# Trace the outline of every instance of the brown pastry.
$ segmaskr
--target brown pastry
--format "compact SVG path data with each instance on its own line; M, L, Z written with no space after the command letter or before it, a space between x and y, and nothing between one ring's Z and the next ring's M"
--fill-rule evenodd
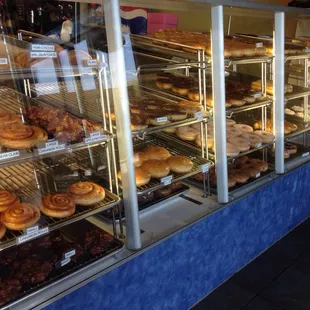
M170 171L169 165L163 160L160 160L152 159L147 161L146 161L142 164L141 168L145 171L147 171L151 176L151 178L162 178L168 176L168 175Z
M145 185L150 181L151 177L150 173L142 168L143 167L135 167L135 174L136 182L136 186L140 187ZM122 180L121 175L121 171L119 171L118 174L118 179L121 180Z
M8 191L4 190L0 190L0 212L3 212L11 206L19 202L20 201L18 197L15 193Z
M0 110L0 126L4 126L12 124L21 123L22 123L20 116L14 113L9 112L4 110Z
M0 238L1 240L4 236L6 232L6 228L0 221Z
M166 158L166 162L169 166L171 171L175 173L187 173L191 171L193 167L193 163L188 157L182 156L170 156L167 160Z
M37 145L38 143L47 141L48 137L47 133L42 129L38 127L34 126L29 126L22 124L12 124L0 127L0 145L12 149L28 149L33 147Z
M17 203L9 208L1 214L1 221L8 229L13 230L22 230L30 227L37 223L40 217L40 212L39 208L29 203Z
M75 211L75 204L73 200L68 194L62 193L57 193L55 194L51 194L47 195L42 198L42 203L41 212L48 216L58 218L63 218L71 216Z
M171 156L171 155L169 152L169 151L162 147L158 146L150 146L143 150L143 152L148 156L148 160L149 159L166 160L167 158Z
M78 205L84 206L88 206L101 202L105 197L105 192L104 188L99 185L96 184L91 182L83 181L84 182L80 182L70 185L68 190L70 195L74 202Z

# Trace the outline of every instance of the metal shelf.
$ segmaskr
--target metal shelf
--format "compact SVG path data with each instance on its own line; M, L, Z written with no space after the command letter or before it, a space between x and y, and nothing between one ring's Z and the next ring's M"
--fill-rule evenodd
M194 152L189 150L188 148L184 148L184 144L180 143L179 141L175 142L176 141L163 140L157 137L153 136L148 136L145 141L135 141L134 146L135 151L141 150L149 146L155 145L164 147L173 155L177 155L186 156L190 158L193 162L193 166L192 170L188 173L182 174L178 174L170 173L169 176L172 176L171 182L172 184L176 182L181 181L187 178L200 172L207 172L210 168L214 166L213 162L199 156L199 151L201 152L201 150ZM167 185L160 180L152 179L147 185L143 186L137 187L137 194L142 195L150 193Z
M70 183L77 183L76 178L71 181L60 181L56 182L50 168L42 162L37 162L36 165L29 163L12 166L4 168L0 168L0 173L1 177L0 182L0 188L6 190L15 192L20 197L21 201L31 203L40 207L42 196L51 192L65 192ZM41 217L38 223L40 229L48 228L47 229L46 233L60 228L113 207L121 202L119 197L105 189L106 195L105 199L101 202L88 207L82 206L76 206L76 211L72 216L61 219L54 218L41 214ZM13 231L7 230L6 234L0 243L0 251L13 246L17 244L18 240L17 238L22 236L25 232L21 231ZM49 186L48 191L43 191L43 187L40 183L41 178ZM33 239L40 236L36 236L31 239Z
M294 92L285 94L285 100L291 100L300 98L305 96L309 96L310 94L310 89L308 88L303 87L294 85L293 87L293 91Z

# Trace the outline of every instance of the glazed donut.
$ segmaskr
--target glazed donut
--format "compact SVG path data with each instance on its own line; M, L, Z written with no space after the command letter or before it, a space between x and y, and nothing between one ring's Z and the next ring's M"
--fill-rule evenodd
M246 95L242 98L247 102L245 103L252 104L257 100L252 96Z
M236 137L234 138L230 138L229 137L228 142L234 145L242 152L248 151L250 148L250 144L248 140L244 138L240 137Z
M300 118L304 118L304 113L302 112L296 112L295 115Z
M170 169L173 173L188 173L192 170L193 166L193 162L187 157L183 156L170 156L167 160L166 158L166 163L169 165Z
M260 174L261 171L257 164L248 163L246 164L242 167L243 174L244 173L250 177L248 178L256 178L258 174Z
M130 117L131 121L131 130L133 131L137 131L146 129L148 126L147 121L144 117L137 114L133 114L133 112Z
M295 115L295 112L293 110L286 108L285 110L285 114L290 115Z
M172 155L169 152L169 151L162 147L158 146L150 146L143 150L143 151L148 157L149 160L154 159L161 160L165 160Z
M284 149L284 159L289 159L291 154L290 155L290 151L286 149Z
M142 152L135 152L134 155L134 163L135 167L139 167L143 164L142 163L148 160L148 157L146 153Z
M261 171L262 172L266 172L268 169L268 163L262 160L254 158L251 158L249 161L250 163L255 164L258 166Z
M180 84L173 85L172 89L172 93L173 92L177 94L182 96L186 96L187 95L189 90L188 85L180 83Z
M159 79L172 79L175 75L173 73L167 72L159 72L158 74L157 72L156 78Z
M262 144L262 139L257 135L245 133L241 136L244 138L248 140L250 144L251 149L252 148L256 148L261 146Z
M238 158L237 158L234 163L236 167L241 167L247 163L249 163L249 157L247 156L242 156Z
M275 137L272 133L265 131L257 130L252 133L260 137L263 143L270 143L274 141Z
M1 240L4 236L6 232L6 228L0 221L0 238Z
M176 127L169 127L162 130L164 131L164 132L172 134L175 134L177 129Z
M212 148L214 144L214 136L208 134L207 140L208 144L208 149L212 149ZM202 145L201 136L200 131L199 133L196 137L195 142L198 147L201 147Z
M48 137L47 133L42 129L38 127L34 126L29 126L22 124L11 124L4 126L0 127L0 144L5 147L13 149L28 149L35 146L40 142L43 142L47 141Z
M0 126L4 126L12 124L21 123L22 123L22 121L19 115L4 110L0 110Z
M230 126L226 128L226 137L227 139L237 137L242 135L242 131L241 131L238 129L234 127Z
M239 155L240 151L240 149L236 146L235 145L230 143L226 143L226 147L227 157L233 157ZM212 148L212 150L215 154L215 143Z
M249 176L247 174L243 173L241 169L234 169L232 170L228 170L228 174L229 176L233 176L235 178L236 182L237 183L241 184L245 184L249 179Z
M188 113L193 113L191 114L201 111L203 107L202 106L199 102L193 101L180 101L178 104L179 107L183 109Z
M146 161L142 164L141 168L145 171L146 171L150 174L151 178L153 178L157 179L162 178L168 176L170 169L169 165L163 160L152 159L147 161Z
M297 146L295 144L291 143L285 143L285 149L287 149L289 151L290 155L293 155L297 153Z
M15 193L8 191L4 190L0 190L0 213L5 211L6 209L15 204L20 202L19 198L18 197Z
M233 126L237 123L233 120L231 119L226 119L226 125L227 127L230 126L228 127Z
M136 186L138 187L146 185L150 181L151 177L149 173L141 168L142 167L135 167L135 176ZM119 171L118 174L118 178L121 182L121 171Z
M180 111L171 111L168 113L168 117L170 121L181 121L186 119L188 115L188 114L185 110L184 112Z
M193 89L191 89L189 90L187 95L190 100L199 102L200 100L199 89L195 88ZM202 101L204 97L202 93L201 95L201 99Z
M63 218L68 217L74 214L75 212L75 204L73 200L68 194L62 193L58 193L54 194L51 194L47 195L42 198L42 203L41 212L48 216L58 218Z
M244 124L236 124L235 123L234 128L236 128L242 132L243 133L253 133L253 128L251 126Z
M40 212L39 208L29 203L17 203L9 208L1 214L1 222L5 225L7 229L14 230L22 230L30 227L37 223L40 217Z
M156 80L156 85L159 89L168 90L172 89L173 85L172 81L168 79L162 78Z
M195 140L197 136L200 132L197 130L189 126L185 126L177 128L176 133L177 136L181 139L185 141L195 141Z
M75 183L69 186L68 191L75 204L83 206L88 206L101 202L105 197L105 191L103 187L94 183L85 181L80 181L82 182Z

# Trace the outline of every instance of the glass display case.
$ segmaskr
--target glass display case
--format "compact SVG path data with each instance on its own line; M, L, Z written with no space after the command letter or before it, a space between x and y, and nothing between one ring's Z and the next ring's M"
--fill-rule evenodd
M49 14L50 6L40 5L39 15L44 31L34 22L36 28L13 26L8 33L3 25L0 40L0 307L19 309L23 303L34 305L33 299L41 292L40 302L49 289L49 298L60 294L57 287L69 289L108 268L107 261L123 252L129 257L132 252L161 239L207 214L211 204L219 207L254 191L288 170L308 161L310 150L306 139L309 128L308 101L308 59L310 55L306 41L284 39L284 12L295 13L294 9L272 7L240 1L242 8L224 7L212 1L135 1L122 1L122 5L139 6L144 15L152 9L158 13L169 10L177 14L187 9L191 12L203 11L209 21L198 31L181 23L176 30L168 27L144 35L130 34L129 27L122 27L118 1L108 0L96 4L85 1L74 3L63 1L53 7L52 13L60 12L57 27L52 29L41 19ZM234 31L234 16L254 17L257 9L276 22L263 29L272 36L266 37L255 31L249 35ZM156 226L157 236L145 229L146 225ZM201 208L193 209L188 202L194 203ZM32 7L22 15L32 15ZM223 1L225 5L231 5L230 1ZM160 208L161 216L155 215ZM147 215L149 220L140 220Z

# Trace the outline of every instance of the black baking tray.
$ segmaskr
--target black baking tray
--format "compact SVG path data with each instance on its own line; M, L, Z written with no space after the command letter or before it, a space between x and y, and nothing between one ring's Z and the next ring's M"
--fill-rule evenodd
M124 244L120 241L114 238L109 233L105 232L111 241L100 254L92 255L83 248L83 254L78 258L62 267L60 266L60 262L53 263L53 269L46 279L41 283L33 285L23 285L21 291L5 304L2 303L0 298L0 307L10 308L12 303L52 283L73 273L86 266L104 258L108 258L124 248ZM84 220L66 227L53 234L58 233L68 245L69 248L76 249L80 246L81 237L88 231L102 230L96 226ZM49 251L44 248L38 252L38 258L42 262L48 258ZM0 258L2 258L11 251L18 251L18 249L16 248L1 252ZM44 237L37 239L33 242L34 244L42 239L42 240L47 237L45 235ZM1 276L5 275L5 273L1 272ZM28 246L27 242L24 246ZM31 253L32 256L35 253Z
M169 195L165 197L161 198L153 198L153 200L152 201L139 204L139 212L141 212L150 208L153 206L166 201L177 197L183 194L188 191L191 188L183 183L182 182L182 187ZM113 213L112 209L109 209L104 211L97 215L99 217L106 221L111 222L113 221ZM116 206L114 209L115 213L115 218L118 219L120 218L119 210ZM122 216L122 220L125 220L125 212L123 208L122 207L121 216Z

